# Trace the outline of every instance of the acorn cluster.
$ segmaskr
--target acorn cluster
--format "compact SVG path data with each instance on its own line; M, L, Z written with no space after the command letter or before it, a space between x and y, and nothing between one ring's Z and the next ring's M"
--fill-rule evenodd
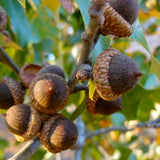
M138 80L138 77L142 75L139 71L137 66L133 59L127 55L123 54L118 50L114 48L110 47L101 53L97 58L92 70L93 74L93 78L96 90L91 100L89 97L89 92L86 93L86 102L87 110L92 114L98 114L109 115L117 111L122 109L121 106L121 95L126 93L133 89L136 84ZM104 24L100 27L100 31L102 35L112 35L118 38L124 38L128 37L133 33L134 29L132 25L136 20L138 15L139 7L137 0L108 0L105 7L104 12Z
M0 95L0 109L8 109L5 116L5 122L7 127L15 136L17 140L21 141L25 141L33 138L38 135L42 145L46 150L47 150L53 153L57 153L67 149L71 148L76 141L78 136L78 132L76 127L74 123L68 119L64 115L57 113L65 107L70 94L70 90L65 79L64 73L61 68L55 65L47 65L43 67L39 65L33 64L28 64L21 67L19 75L20 83L10 78L4 78L1 80L0 87L1 90ZM26 88L30 91L28 91L30 102L28 103L23 103Z
M78 135L77 129L73 122L68 119L63 115L58 113L60 111L66 106L70 93L70 89L65 79L65 75L61 68L55 65L50 65L42 66L34 64L28 64L21 67L19 75L20 82L8 77L1 80L0 85L0 108L8 110L5 116L5 121L8 128L15 136L19 141L25 141L33 138L38 135L42 145L45 149L53 153L58 153L71 147L76 142ZM126 93L133 89L138 80L138 77L142 75L139 71L137 66L133 59L114 48L110 47L101 53L96 60L93 68L88 67L86 70L86 65L83 64L85 71L79 71L75 77L79 80L87 80L92 70L93 76L92 75L96 90L91 100L89 97L89 91L86 92L86 106L88 111L92 114L98 114L109 115L121 109L122 94ZM108 0L104 12L104 23L100 28L100 33L103 35L113 35L120 38L128 37L132 34L134 29L132 25L136 19L138 14L138 9L139 9L137 0ZM7 23L7 15L4 9L0 8L0 32L4 31ZM29 103L24 103L25 92L28 88Z

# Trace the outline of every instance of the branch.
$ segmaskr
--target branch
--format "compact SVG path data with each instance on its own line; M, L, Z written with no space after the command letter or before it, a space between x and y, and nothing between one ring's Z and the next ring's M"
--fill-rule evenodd
M25 148L23 148L13 156L7 160L26 160L30 159L30 158L40 146L40 142L38 138L37 138L33 140L32 140L25 146L23 147Z
M108 128L103 128L94 132L88 133L86 136L86 140L95 136L96 136L109 133L112 131L118 131L125 132L132 131L137 128L159 128L160 126L160 118L157 119L152 121L144 122L146 123L139 122L137 125L133 126L115 126Z
M96 136L109 133L112 131L119 131L123 132L132 131L133 129L134 128L130 129L124 126L119 127L117 126L112 126L114 127L107 128L103 128L94 132L92 132L86 135L86 140L95 136Z
M19 72L20 70L16 63L12 60L4 50L4 49L0 47L0 62L1 62L7 65L18 75L19 75Z
M82 64L87 63L89 56L90 53L94 48L99 38L100 33L99 30L99 29L101 25L104 21L104 17L103 15L106 2L106 0L91 0L90 5L89 12L90 18L89 25L85 32L83 32L81 36L82 42L82 49L80 59L78 63L78 67ZM70 87L71 90L71 92L78 81L76 78L76 74L78 70L79 69L77 69L70 78L68 83Z
M73 92L71 93L76 93L80 91L85 91L89 88L88 87L82 84L83 85L77 84L74 88Z
M81 156L82 150L86 140L85 139L85 125L81 118L81 117L82 116L78 117L76 124L78 130L78 134L79 134L77 142L74 147L75 150L76 148L74 159L77 160L81 160Z

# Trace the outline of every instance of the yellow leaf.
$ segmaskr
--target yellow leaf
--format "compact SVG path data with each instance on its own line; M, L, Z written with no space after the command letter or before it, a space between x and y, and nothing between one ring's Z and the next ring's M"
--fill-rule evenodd
M25 0L18 0L18 1L22 6L24 9L26 7L25 2Z
M22 48L17 44L11 40L8 40L8 38L0 33L0 47L11 48L17 49L18 50L22 50Z
M94 93L96 89L95 90L95 86L93 80L90 79L88 83L89 85L89 97L92 101L93 99Z
M43 8L44 7L48 7L52 12L53 10L53 12L58 10L60 6L60 4L59 0L54 0L54 3L53 0L43 0L42 3Z

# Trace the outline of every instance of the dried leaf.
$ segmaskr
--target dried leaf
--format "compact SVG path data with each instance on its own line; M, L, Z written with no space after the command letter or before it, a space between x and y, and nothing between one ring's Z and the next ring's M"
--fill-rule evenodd
M70 14L72 14L73 8L72 1L70 0L59 0L62 5L66 11Z

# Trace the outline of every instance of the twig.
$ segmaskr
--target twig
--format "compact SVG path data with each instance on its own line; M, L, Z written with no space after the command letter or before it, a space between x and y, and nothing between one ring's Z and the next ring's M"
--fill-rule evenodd
M74 88L73 92L71 93L76 93L80 91L84 91L82 90L86 91L88 89L87 86L82 84L83 85L77 84Z
M86 136L86 140L95 136L96 136L109 133L112 131L118 131L125 132L132 131L137 128L160 128L160 118L157 119L152 121L144 122L146 123L139 122L137 125L133 126L122 126L118 127L120 126L115 126L108 128L103 128L94 132L88 133Z
M103 128L94 132L92 132L86 135L86 140L95 136L102 135L102 134L106 134L112 131L120 131L124 132L131 131L134 129L132 128L130 129L124 126L119 127L117 126L112 126L114 127L107 128Z
M85 32L83 32L81 36L82 42L82 49L80 58L78 63L78 67L82 64L87 63L89 56L90 53L96 44L99 38L100 32L99 34L99 29L101 25L104 21L104 17L103 15L106 2L106 0L91 0L90 5L89 12L90 18L89 25ZM76 74L78 69L77 69L70 78L68 83L71 89L71 92L74 88L74 87L78 81L76 78Z
M19 75L19 72L20 70L16 63L12 60L4 50L4 49L0 47L0 62L1 62L7 65L18 75Z
M76 149L75 154L75 158L73 159L77 160L81 160L81 156L82 150L86 140L85 139L85 127L84 123L81 118L82 117L78 117L76 125L78 130L78 135L79 133L78 138L76 145L75 144L74 149Z
M7 160L28 160L35 152L40 146L40 142L38 138L37 138L33 140L32 140L25 146L23 147L25 148L23 148L13 156Z

